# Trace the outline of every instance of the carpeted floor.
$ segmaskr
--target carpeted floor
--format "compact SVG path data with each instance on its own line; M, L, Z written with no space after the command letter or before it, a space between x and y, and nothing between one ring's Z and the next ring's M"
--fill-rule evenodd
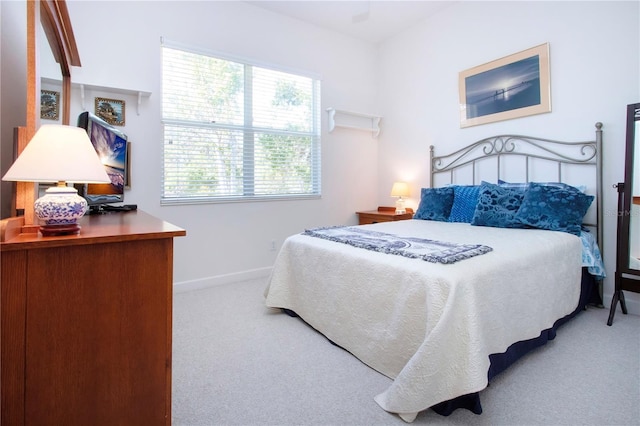
M381 409L372 398L389 386L391 380L366 366L347 352L333 345L299 319L265 308L263 293L267 279L259 279L174 295L173 373L172 416L174 425L406 425L400 418ZM606 326L608 309L590 308L558 330L557 339L527 355L495 379L480 395L484 413L478 416L466 410L458 410L448 417L442 417L430 410L420 413L414 424L457 425L640 425L640 317L617 312L613 326Z

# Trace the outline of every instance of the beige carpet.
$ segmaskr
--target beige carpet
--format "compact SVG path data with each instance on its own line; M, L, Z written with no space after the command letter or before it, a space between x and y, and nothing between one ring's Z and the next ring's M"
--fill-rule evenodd
M229 284L197 291L176 294L174 298L173 373L173 425L406 425L397 415L385 412L372 399L389 385L390 380L366 366L345 351L333 345L299 319L265 308L263 295L266 279ZM608 310L592 308L585 311L559 329L555 340L527 355L495 379L480 395L484 413L479 416L465 410L458 410L448 417L442 417L430 410L421 413L413 424L476 425L640 425L640 316L617 314L612 328L606 325Z

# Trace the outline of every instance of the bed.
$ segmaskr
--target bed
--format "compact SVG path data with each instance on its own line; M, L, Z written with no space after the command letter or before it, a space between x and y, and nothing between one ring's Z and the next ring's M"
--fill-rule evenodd
M555 329L591 304L601 304L601 280L606 276L597 242L602 241L601 159L602 125L597 122L595 140L584 142L563 142L526 136L504 135L487 138L445 156L437 156L431 146L431 186L423 188L415 219L356 226L332 226L309 229L286 239L278 255L265 291L266 305L297 316L370 367L394 380L382 394L372 396L381 408L411 423L420 412L430 408L445 416L461 406L481 414L480 394L490 380L527 352L555 337ZM549 217L548 211L565 211L570 218Z

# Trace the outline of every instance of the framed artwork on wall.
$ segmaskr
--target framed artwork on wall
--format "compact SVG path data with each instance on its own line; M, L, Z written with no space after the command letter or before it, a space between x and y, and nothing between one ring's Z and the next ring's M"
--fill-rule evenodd
M60 92L53 91L49 90L41 90L40 107L41 119L54 120L59 120L60 102Z
M120 100L103 98L95 97L95 115L103 119L108 123L113 125L124 126L125 124L125 100Z
M551 112L549 65L549 44L546 43L472 68L459 73L459 88L460 124L461 128L538 114Z

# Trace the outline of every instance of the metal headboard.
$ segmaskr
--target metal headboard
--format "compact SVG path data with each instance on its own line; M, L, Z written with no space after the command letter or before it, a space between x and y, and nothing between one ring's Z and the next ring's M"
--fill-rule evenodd
M523 158L524 164L524 173L526 182L530 181L531 172L530 167L536 160L542 160L556 165L556 175L544 180L563 182L563 173L568 166L592 166L595 170L595 195L595 202L596 214L595 223L585 223L585 225L596 229L596 236L598 244L602 247L603 240L602 156L602 123L596 122L595 140L584 142L564 142L535 137L515 135L503 135L486 138L471 144L452 153L442 156L435 156L434 146L430 146L430 155L431 173L430 186L433 187L436 176L449 173L449 184L478 184L481 179L476 176L478 167L481 162L492 161L496 162L495 173L498 179L503 178L501 171L505 160L511 157ZM472 182L455 182L456 172L464 168L471 168Z

